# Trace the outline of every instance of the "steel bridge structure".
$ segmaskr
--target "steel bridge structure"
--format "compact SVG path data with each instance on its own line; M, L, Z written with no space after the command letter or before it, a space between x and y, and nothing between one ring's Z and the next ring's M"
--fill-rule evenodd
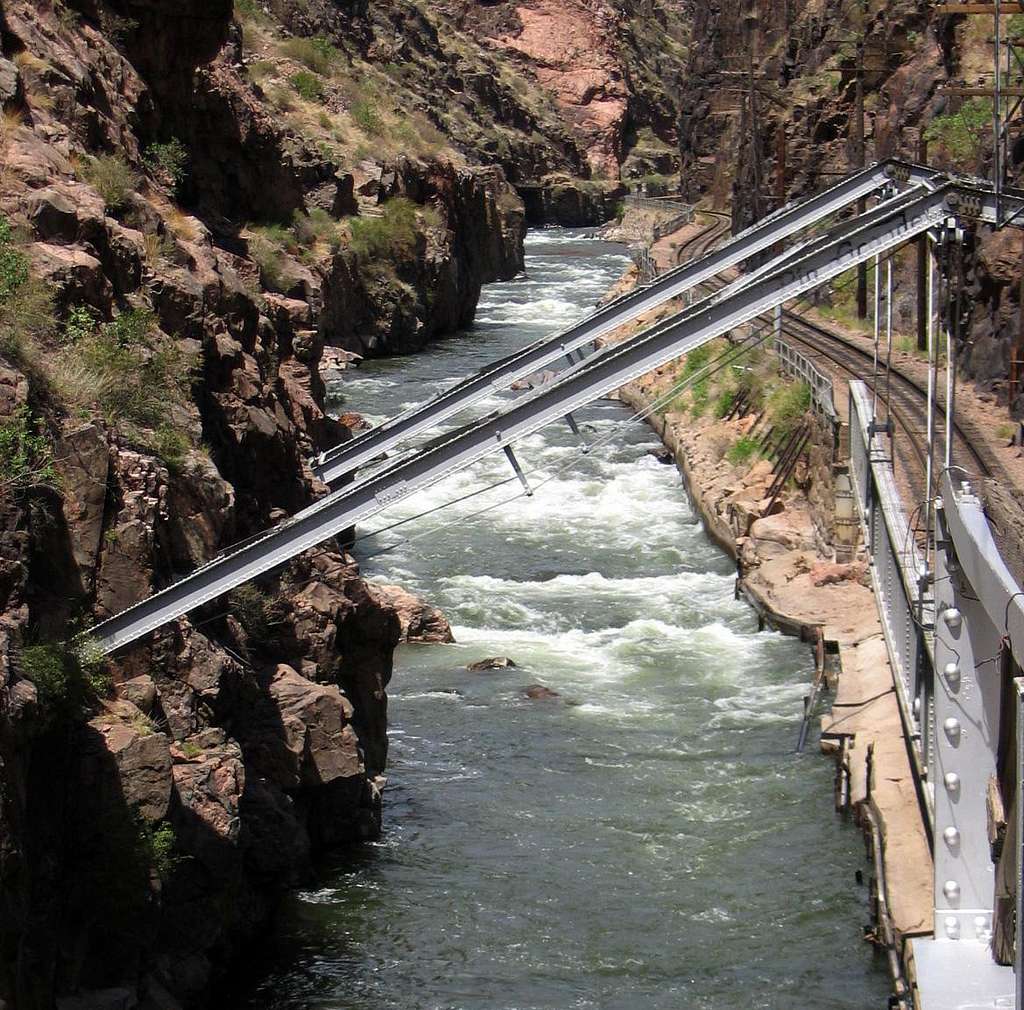
M722 245L599 308L575 325L531 344L311 461L315 472L331 489L321 500L92 628L90 636L110 654L493 453L504 453L525 484L515 453L515 444L545 426L566 421L577 430L573 412L714 339L772 314L849 270L879 259L921 236L943 245L976 224L999 226L1024 208L1024 194L905 162L887 161L856 172L817 196L787 205ZM996 965L989 951L996 924L987 796L991 779L1006 762L1005 723L1009 710L985 664L993 654L1024 660L1024 593L998 555L974 490L946 453L945 466L928 466L929 540L923 549L908 535L892 471L891 432L877 418L877 396L855 381L850 387L851 468L894 678L934 847L935 895L934 937L912 941L917 984L913 1005L929 1010L1024 1006L1020 990L1022 943L1016 943L1017 971ZM494 393L527 386L495 411L437 435L438 427ZM662 320L610 343L601 339L684 294L690 302ZM1013 873L1020 882L1024 803L1014 802ZM697 295L699 285L742 267L711 295ZM1017 781L1024 777L1024 732L1018 732ZM1015 726L1024 726L1020 699L1012 699ZM543 369L547 381L530 382Z

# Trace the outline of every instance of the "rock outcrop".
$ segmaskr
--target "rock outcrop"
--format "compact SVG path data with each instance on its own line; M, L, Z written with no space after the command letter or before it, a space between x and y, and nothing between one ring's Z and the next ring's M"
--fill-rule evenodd
M246 72L230 4L57 5L14 0L0 12L0 261L0 782L0 1003L30 1010L65 1006L202 1007L211 984L268 920L281 891L308 876L317 852L379 833L392 653L399 640L451 640L443 614L396 589L387 594L365 585L354 562L333 545L307 553L273 576L166 627L108 661L73 640L76 631L125 607L325 493L307 461L349 431L326 412L320 359L327 341L372 354L412 348L471 320L481 284L521 268L524 211L499 167L453 163L451 155L378 159L372 197L359 201L344 161L276 114ZM412 239L354 243L353 218L379 219L399 203Z

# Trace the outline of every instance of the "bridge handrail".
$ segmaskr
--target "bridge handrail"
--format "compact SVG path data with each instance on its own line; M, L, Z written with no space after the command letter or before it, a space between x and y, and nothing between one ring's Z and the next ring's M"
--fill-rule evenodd
M777 336L774 339L774 348L780 362L780 369L804 380L810 388L813 408L833 422L837 422L839 417L834 398L834 387L831 377L824 373L805 355L782 338Z
M892 439L885 431L872 431L872 399L864 382L852 381L849 385L849 417L851 469L867 548L871 559L870 571L883 631L894 672L898 702L920 781L926 779L925 769L933 766L931 733L934 683L933 602L917 582L917 574L924 568L924 560L916 540L914 530L897 487L892 462ZM925 789L928 816L933 816L933 794Z

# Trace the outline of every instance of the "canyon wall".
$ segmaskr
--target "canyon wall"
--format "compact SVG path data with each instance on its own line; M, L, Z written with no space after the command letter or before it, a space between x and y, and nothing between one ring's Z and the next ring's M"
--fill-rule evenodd
M693 5L692 36L701 43L692 47L678 96L682 181L689 199L709 198L716 207L731 209L736 229L747 226L783 202L820 191L857 166L893 156L916 161L925 142L930 165L991 177L991 99L960 97L943 92L944 85L992 82L991 19L944 15L913 0L867 6L840 0L758 0L740 5L717 3ZM1008 397L1009 359L1019 328L1023 266L1019 241L1010 234L981 234L966 246L964 267L969 306L961 349L962 374L1005 403ZM911 338L916 328L915 263L913 249L897 254L895 312L897 330ZM825 297L846 306L853 296L848 289ZM1024 412L1024 393L1016 393L1014 413ZM748 93L751 70L755 83L752 100ZM1020 168L1013 162L1010 178L1017 180Z
M522 270L525 220L589 224L610 218L627 179L668 186L679 164L674 87L687 53L687 5L418 2L375 4L318 0L10 0L0 12L0 839L0 1002L23 1009L205 1006L212 986L266 923L282 890L307 877L317 852L377 835L387 754L386 691L397 641L450 635L442 616L396 587L368 586L340 545L328 544L105 661L78 633L325 494L307 461L350 431L326 412L324 374L352 357L410 352L471 322L482 284Z
M308 877L317 852L376 836L380 829L388 686L394 646L405 637L447 637L444 619L400 589L367 585L339 544L326 545L106 660L74 635L324 494L307 461L349 433L325 412L321 366L325 343L372 355L410 350L470 322L482 284L522 269L523 210L500 165L473 165L445 145L430 154L390 150L347 160L277 112L245 68L242 34L229 3L54 4L7 2L0 16L0 687L0 1004L21 1009L204 1005L211 985L266 924L281 891ZM285 31L262 12L263 32Z

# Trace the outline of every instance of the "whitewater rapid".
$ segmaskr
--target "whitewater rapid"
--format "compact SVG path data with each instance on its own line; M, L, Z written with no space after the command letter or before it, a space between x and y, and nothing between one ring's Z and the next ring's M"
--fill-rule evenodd
M508 462L499 454L388 511L355 545L367 577L400 583L445 609L457 643L400 648L390 694L391 750L384 837L326 867L322 886L296 894L245 1006L267 1008L639 1010L884 1006L885 972L860 938L868 895L853 879L864 858L858 835L831 812L831 767L810 748L802 758L792 754L812 664L805 646L776 634L759 632L754 614L734 598L733 565L707 538L687 501L677 469L655 460L656 439L617 402L602 401L577 415L587 439L603 447L585 456L567 425L552 426L516 447L537 493L479 513L518 491L513 483L375 536L377 530L510 477ZM367 363L334 389L336 407L379 420L581 314L606 290L627 264L622 250L577 231L531 232L527 277L485 288L473 330L413 358ZM499 654L513 658L517 668L472 674L466 664ZM558 699L530 700L523 689L537 682L558 693ZM496 393L479 411L495 409L505 397Z

